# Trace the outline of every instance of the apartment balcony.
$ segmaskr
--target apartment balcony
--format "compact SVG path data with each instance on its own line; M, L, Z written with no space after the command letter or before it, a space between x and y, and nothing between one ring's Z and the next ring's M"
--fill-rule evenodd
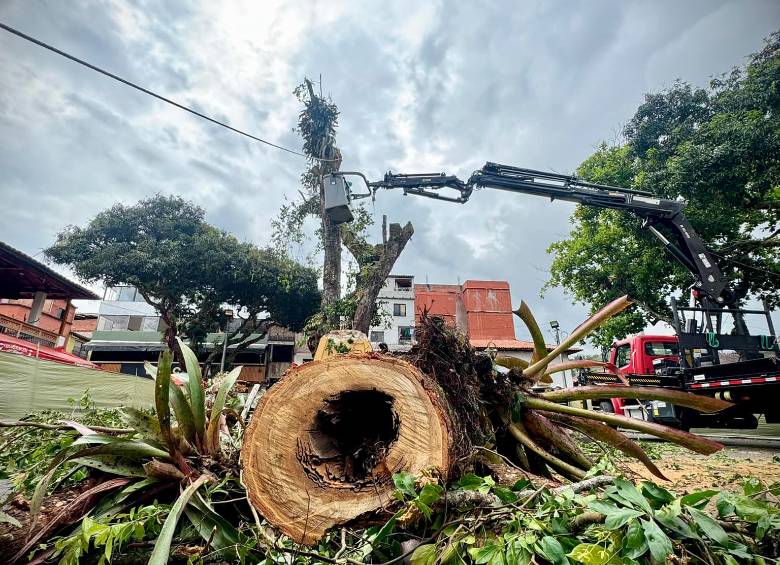
M50 347L55 347L57 343L58 335L54 333L4 315L0 313L0 333L12 336L38 345Z

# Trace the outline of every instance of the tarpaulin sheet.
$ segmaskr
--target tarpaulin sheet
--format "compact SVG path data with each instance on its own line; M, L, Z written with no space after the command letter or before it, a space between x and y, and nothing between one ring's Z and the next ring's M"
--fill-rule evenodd
M114 408L125 406L148 408L154 405L154 383L151 379L61 364L10 353L0 353L0 418L6 420L17 419L28 413L47 409L70 413L74 407L67 399L79 399L87 391L97 407Z

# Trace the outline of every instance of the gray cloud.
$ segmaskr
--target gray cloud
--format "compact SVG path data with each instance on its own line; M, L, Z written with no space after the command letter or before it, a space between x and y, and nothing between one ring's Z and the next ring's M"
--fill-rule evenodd
M313 3L113 2L30 2L14 0L0 5L2 21L209 114L294 149L301 143L293 131L299 107L291 92L304 76L319 78L342 112L339 138L345 169L362 170L376 179L389 169L405 172L447 171L466 177L486 160L570 172L604 139L612 140L647 92L661 90L679 77L703 85L712 76L742 62L780 22L780 6L772 0L744 3L735 0L637 3L594 2L466 3L328 3L327 9ZM295 199L304 161L222 130L4 33L0 35L0 193L5 209L0 238L33 254L49 244L66 223L81 224L115 202L132 202L159 192L181 194L206 208L209 222L263 246L270 241L269 223L286 197ZM425 280L450 283L471 278L509 279L515 301L527 299L543 322L556 317L569 330L586 314L556 289L538 298L551 260L545 248L568 233L571 205L484 191L464 207L383 193L371 209L398 222L413 221L416 233L396 269ZM310 244L291 251L301 259L313 250Z

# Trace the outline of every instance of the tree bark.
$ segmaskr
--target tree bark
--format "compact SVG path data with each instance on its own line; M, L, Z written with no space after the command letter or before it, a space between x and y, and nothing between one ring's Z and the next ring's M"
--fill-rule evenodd
M446 477L458 459L462 445L455 445L452 420L446 395L434 382L409 363L396 358L370 354L331 357L294 368L262 397L245 435L241 456L244 478L252 504L272 523L297 542L313 545L329 528L368 516L375 516L392 501L393 473L403 471L418 474L427 469Z
M383 243L375 245L370 245L357 235L345 230L344 235L344 244L355 258L360 268L360 274L358 278L356 292L358 296L358 301L352 322L352 328L362 332L368 334L378 295L399 256L414 233L414 228L409 221L403 228L397 223L390 224L389 237L386 228L386 216L383 216Z

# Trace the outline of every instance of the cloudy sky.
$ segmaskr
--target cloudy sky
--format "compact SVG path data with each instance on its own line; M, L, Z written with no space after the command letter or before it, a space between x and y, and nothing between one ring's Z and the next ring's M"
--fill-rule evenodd
M678 78L703 86L709 78L743 62L780 23L780 4L775 0L734 1L578 2L386 2L154 1L2 0L0 21L97 65L264 138L297 149L301 142L293 130L300 107L291 91L306 77L317 78L342 111L338 141L344 156L343 170L359 170L376 179L386 172L447 172L466 177L486 160L569 173L603 140L613 141L647 92L662 90ZM130 203L156 193L179 194L205 207L210 222L258 245L269 242L270 222L286 197L295 198L304 160L234 134L128 88L0 30L0 194L3 206L0 239L34 256L67 224L82 224L114 202ZM415 275L419 282L453 283L469 279L509 279L514 301L528 300L542 322L556 318L569 331L587 312L556 290L539 297L551 261L545 247L567 235L572 204L486 191L463 206L382 193L373 209L397 222L413 221L416 232L395 271ZM295 256L306 257L306 249L292 249Z

